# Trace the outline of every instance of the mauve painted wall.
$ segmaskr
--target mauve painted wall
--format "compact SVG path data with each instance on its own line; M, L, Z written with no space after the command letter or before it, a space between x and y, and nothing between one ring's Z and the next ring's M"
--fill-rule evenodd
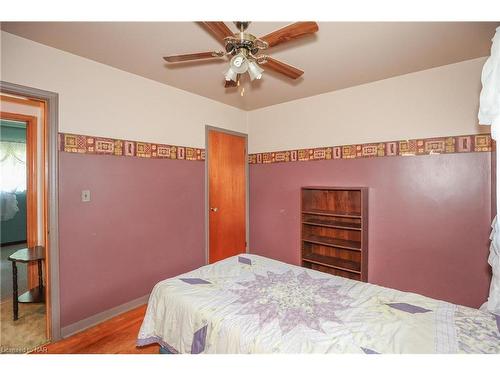
M61 152L59 169L60 251L60 278L61 326L65 326L147 294L158 281L200 267L205 262L204 241L204 162L182 161L74 154ZM81 202L82 189L91 189L91 202L85 203Z
M309 185L342 186L369 186L369 282L473 307L478 307L487 299L490 276L489 267L487 263L491 210L490 153L471 153L467 154L436 155L409 157L385 157L368 159L319 161L250 165L250 252L300 265L300 187Z

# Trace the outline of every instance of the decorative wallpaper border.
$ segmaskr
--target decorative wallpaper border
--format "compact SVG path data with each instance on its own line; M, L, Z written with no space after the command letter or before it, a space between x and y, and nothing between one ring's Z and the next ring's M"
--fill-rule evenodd
M162 159L201 161L205 160L205 149L180 146L144 142L124 140L73 134L59 133L59 150L72 153L123 156Z
M347 159L400 156L480 152L490 152L492 148L492 142L490 134L473 135L419 139L324 147L249 154L249 164L262 164L288 162L340 159ZM91 136L59 133L59 147L60 151L73 153L123 156L162 159L200 161L205 161L205 150L198 148L108 138Z
M438 154L463 153L478 152L488 152L492 150L491 134L458 136L408 140L348 145L270 152L253 154L249 155L249 164L260 164L303 161L327 160L336 159L347 159L366 158L392 156L408 156Z

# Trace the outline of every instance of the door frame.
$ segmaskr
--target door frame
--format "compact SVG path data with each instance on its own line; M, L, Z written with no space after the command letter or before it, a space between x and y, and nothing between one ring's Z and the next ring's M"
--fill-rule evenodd
M50 288L47 304L48 315L50 315L50 341L56 341L61 339L60 322L60 294L59 271L59 250L58 217L58 110L58 95L57 93L12 83L4 81L0 81L0 92L15 95L22 96L45 102L45 141L46 147L45 154L46 166L45 171L46 175L45 182L46 219L45 239L48 245L48 264L50 271L48 277Z
M245 176L246 182L245 201L246 247L245 252L249 253L250 244L249 239L249 174L248 151L248 134L208 125L205 125L205 215L204 213L205 221L205 265L209 264L209 248L210 244L209 239L210 234L209 211L209 151L210 153L208 139L209 131L215 131L241 137L245 139Z

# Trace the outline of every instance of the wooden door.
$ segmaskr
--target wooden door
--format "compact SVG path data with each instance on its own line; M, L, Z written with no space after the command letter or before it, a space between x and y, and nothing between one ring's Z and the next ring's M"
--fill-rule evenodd
M246 252L246 172L247 168L246 137L213 130L208 130L208 152L209 222L209 257L209 264L240 253Z

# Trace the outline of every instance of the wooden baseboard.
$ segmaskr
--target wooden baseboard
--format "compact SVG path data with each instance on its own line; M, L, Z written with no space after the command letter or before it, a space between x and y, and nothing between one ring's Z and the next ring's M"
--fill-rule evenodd
M149 298L149 294L148 294L110 309L94 315L67 326L61 328L61 336L65 338L92 327L104 321L126 312L147 303Z

